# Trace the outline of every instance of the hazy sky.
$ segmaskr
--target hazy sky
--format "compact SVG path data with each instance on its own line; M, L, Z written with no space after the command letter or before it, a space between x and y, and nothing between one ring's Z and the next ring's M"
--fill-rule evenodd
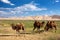
M60 0L0 0L0 17L14 17L27 16L32 16L45 15L60 15Z

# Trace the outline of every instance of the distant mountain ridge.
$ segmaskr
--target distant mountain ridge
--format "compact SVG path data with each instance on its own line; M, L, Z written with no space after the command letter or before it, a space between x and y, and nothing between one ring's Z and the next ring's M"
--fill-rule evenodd
M15 16L11 17L0 17L0 20L60 20L60 15L53 15L51 16L46 15L42 16L31 16L19 17L13 17Z
M60 15L54 15L50 17L55 18L60 19Z

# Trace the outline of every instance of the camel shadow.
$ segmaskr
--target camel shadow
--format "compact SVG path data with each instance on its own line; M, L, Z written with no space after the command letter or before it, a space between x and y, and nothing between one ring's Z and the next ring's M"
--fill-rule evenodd
M41 30L39 31L33 31L27 32L17 33L20 34L32 34L43 33L44 31L45 30Z
M35 31L35 33L43 33L44 31L45 30L41 30L39 31Z
M22 34L32 34L28 32L24 32L26 33L19 33Z

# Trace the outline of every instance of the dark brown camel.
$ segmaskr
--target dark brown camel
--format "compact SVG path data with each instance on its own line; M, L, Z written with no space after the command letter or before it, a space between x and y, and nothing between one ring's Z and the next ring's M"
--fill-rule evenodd
M57 30L56 25L57 24L53 21L48 21L44 29L46 30L44 31L49 31L47 30L55 28L55 30Z
M37 30L40 30L40 26L41 28L43 26L45 22L43 21L41 24L39 21L35 21L33 25L34 26L33 31L37 28Z
M16 25L12 24L11 25L13 30L17 30L15 31L19 33L19 30L23 30L24 32L24 24L22 23L17 23Z

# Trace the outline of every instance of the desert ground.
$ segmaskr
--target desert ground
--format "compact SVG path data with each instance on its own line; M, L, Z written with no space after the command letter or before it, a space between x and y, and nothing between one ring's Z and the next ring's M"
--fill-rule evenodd
M57 25L57 31L55 32L54 28L53 30L49 30L48 32L43 31L47 21L44 20L42 20L46 22L45 23L44 27L41 28L40 30L41 30L39 34L35 29L35 32L31 31L33 30L33 25L34 21L30 20L0 20L0 40L60 40L60 21L55 21ZM14 30L12 30L11 25L11 23L17 24L15 23L22 23L20 22L24 23L25 27L25 34L21 29L20 34L16 33L16 31ZM42 21L40 20L39 20L40 22Z

